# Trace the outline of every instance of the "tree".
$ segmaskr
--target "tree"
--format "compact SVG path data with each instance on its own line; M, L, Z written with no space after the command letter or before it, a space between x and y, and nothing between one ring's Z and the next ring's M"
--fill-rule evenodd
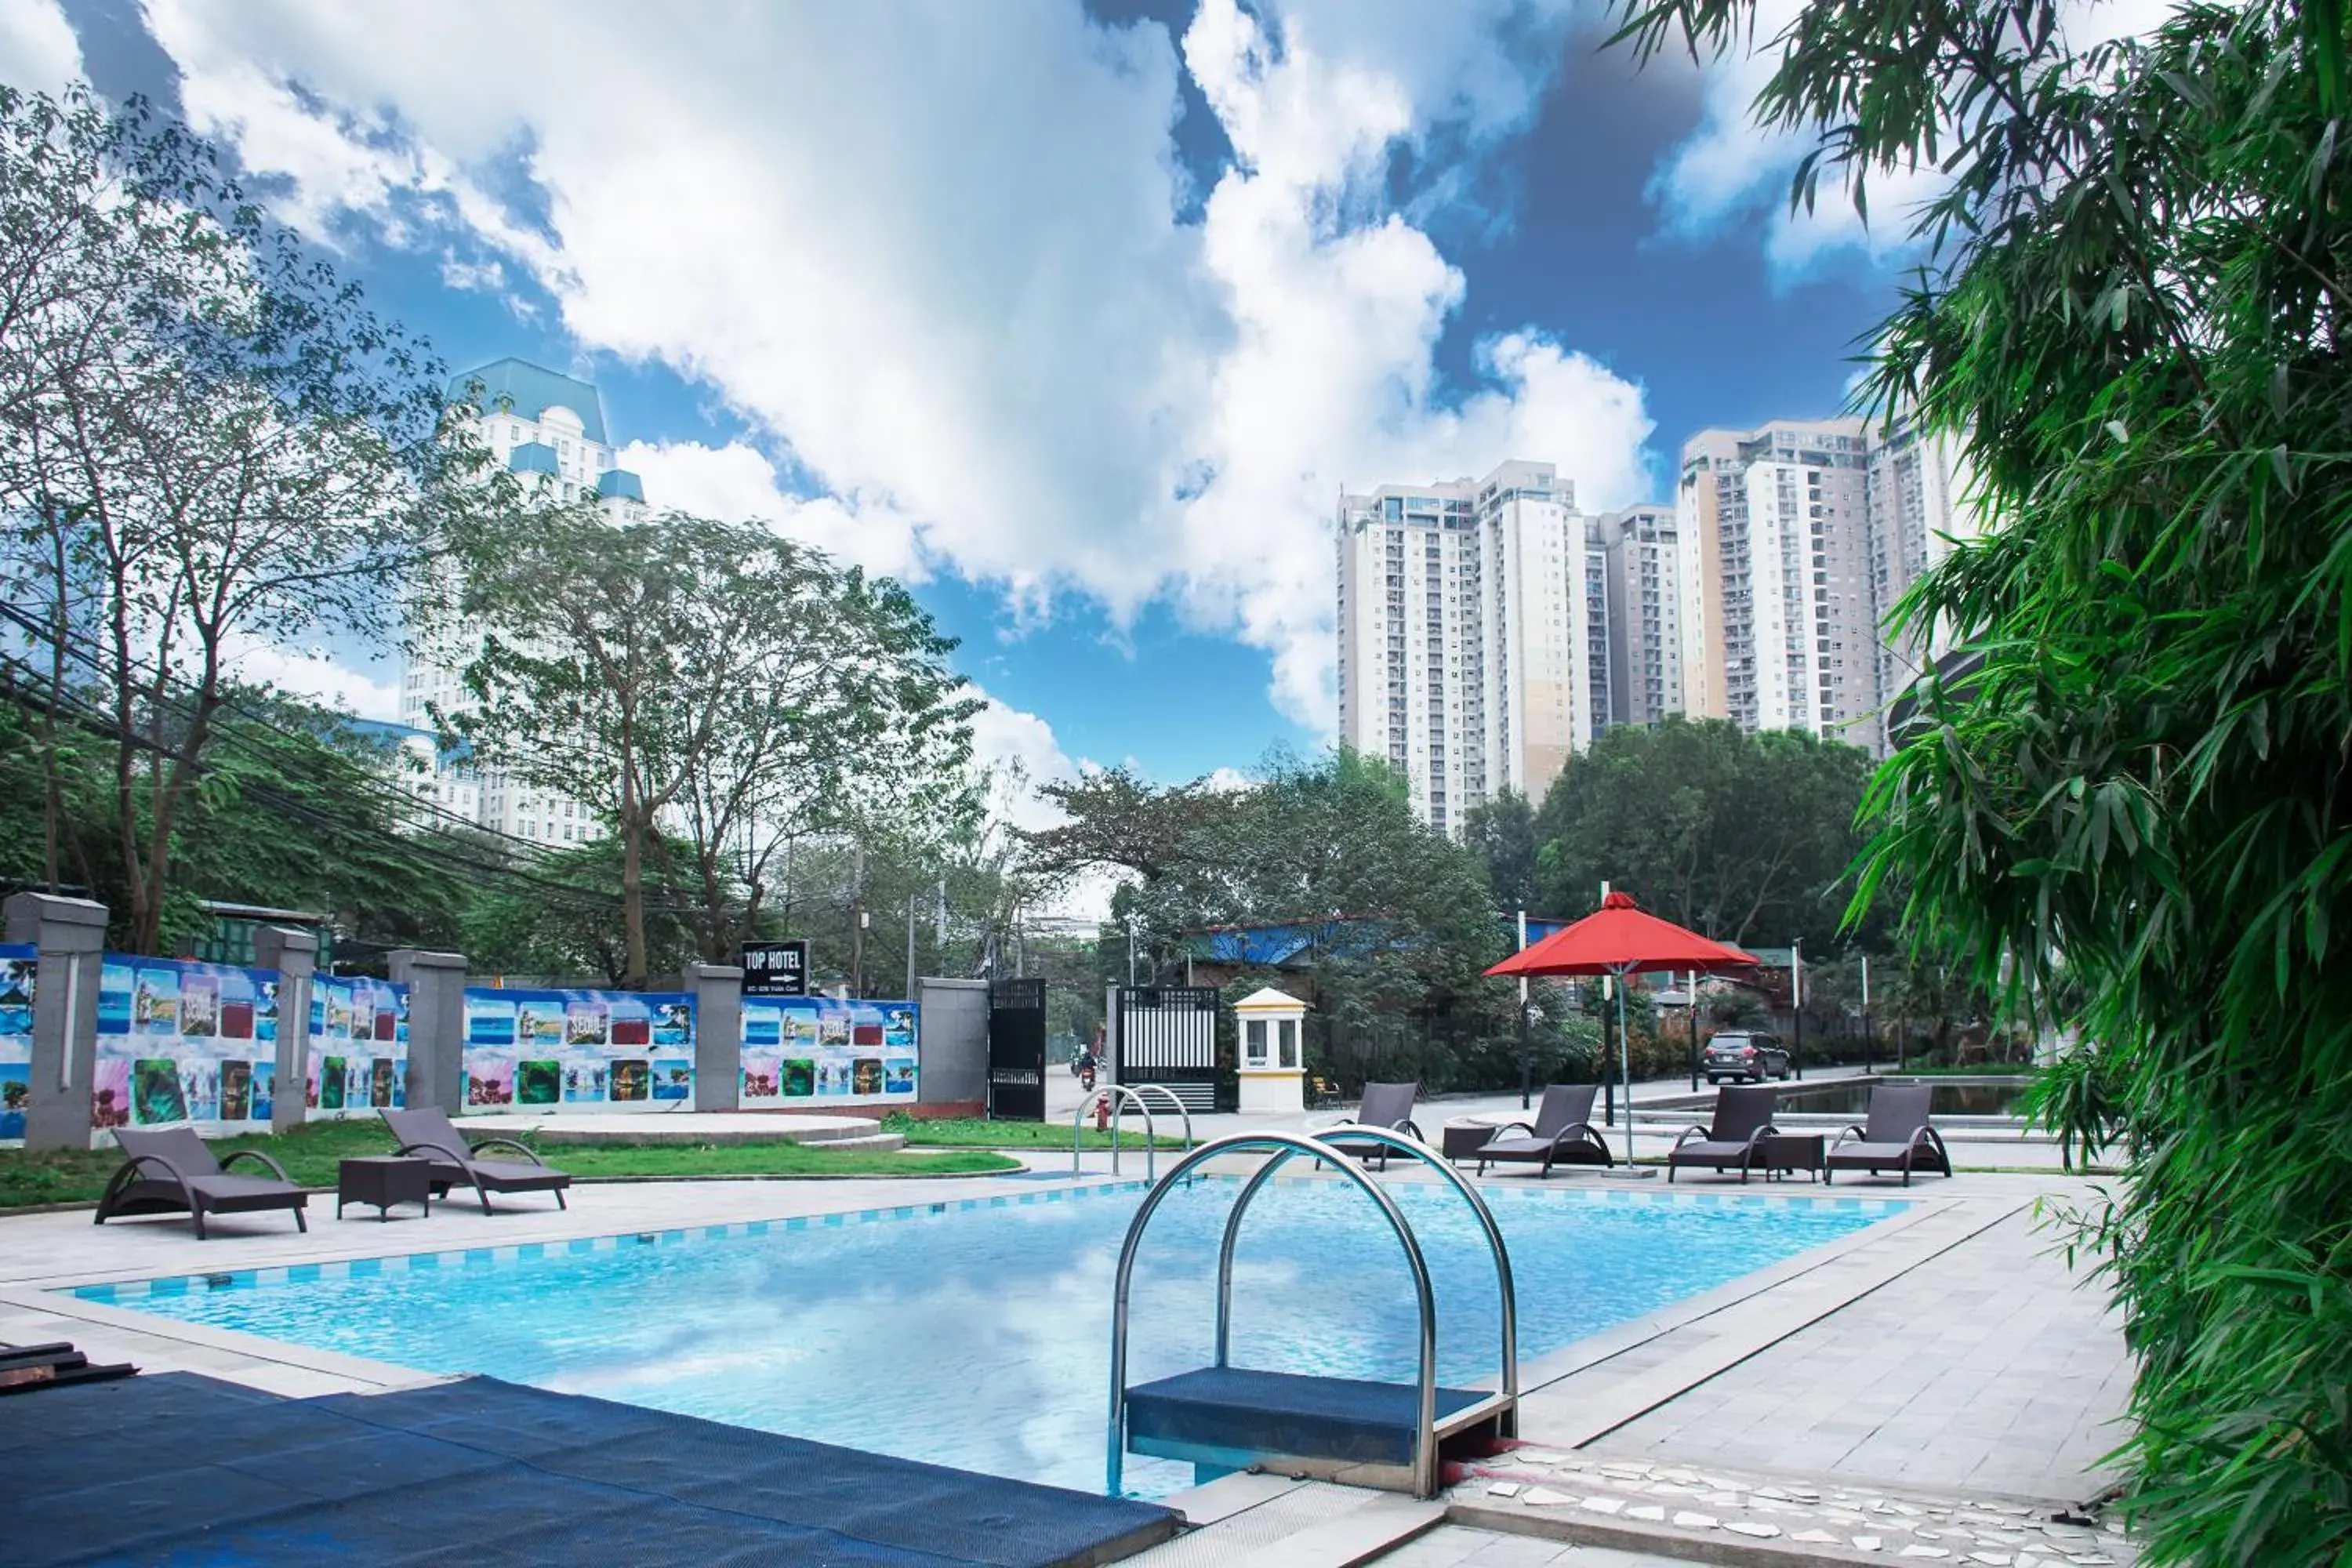
M79 90L62 105L0 89L0 188L9 215L0 235L0 506L13 518L10 595L38 609L18 624L47 646L48 839L59 831L58 705L83 683L102 690L114 721L114 847L132 948L159 952L177 830L235 681L234 659L247 643L298 641L324 627L378 637L393 617L393 588L482 472L482 452L445 426L440 369L422 345L375 315L289 231L267 226L202 142L149 122L142 108L110 116Z
M2352 1540L2352 970L2334 949L2352 922L2352 796L2343 786L2352 719L2352 386L2344 353L2352 295L2352 161L2344 158L2347 12L2339 5L2183 5L2152 37L2075 52L2055 0L1949 0L1900 16L1853 0L1814 0L1771 46L1778 63L1756 106L1766 129L1821 134L1794 195L1837 178L1858 198L1878 176L1933 164L1949 183L1914 224L1929 258L1886 326L1865 396L1960 439L2005 530L1952 553L1903 604L1906 623L1938 620L1964 637L1963 664L1922 684L1905 744L1875 780L1864 900L1897 878L1914 936L2004 998L2074 997L2081 1042L2043 1103L2072 1140L2119 1137L2129 1163L2078 1238L2105 1260L2137 1359L2127 1497L2153 1560L2222 1563L2341 1562ZM1748 0L1633 0L1626 30L1642 47L1737 46L1756 16Z
M1615 726L1569 763L1547 795L1536 824L1538 842L1538 899L1545 912L1565 916L1597 908L1601 881L1607 880L1665 918L1732 942L1801 941L1824 952L1835 943L1844 899L1837 888L1860 846L1853 824L1869 767L1868 757L1853 748L1794 731L1748 735L1728 721L1669 718L1654 727Z
M896 584L868 580L763 527L672 513L621 522L585 503L519 510L467 536L453 625L480 630L465 678L472 706L436 721L478 747L484 766L587 805L618 838L626 985L646 984L651 958L646 916L649 856L672 887L690 885L690 918L704 956L723 960L758 916L774 854L800 835L870 831L878 818L899 829L969 811L970 712L943 658L952 647Z
M1535 809L1527 797L1507 787L1491 800L1475 806L1463 818L1462 843L1481 862L1497 908L1512 911L1534 909L1538 887L1538 839Z

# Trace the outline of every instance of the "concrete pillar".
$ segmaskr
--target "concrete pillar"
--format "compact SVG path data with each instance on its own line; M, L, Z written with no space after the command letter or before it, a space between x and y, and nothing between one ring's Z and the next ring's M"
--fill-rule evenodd
M315 973L317 941L315 933L293 928L263 927L256 931L254 942L257 966L276 970L279 974L272 1130L281 1133L301 1125L308 1119L305 1089L309 1063L311 984Z
M696 1005L694 1109L698 1111L736 1110L740 1103L741 991L744 970L736 966L699 963L688 965L681 977L681 987L694 997Z
M88 1149L90 1145L96 1033L107 908L89 900L25 892L8 897L5 906L7 941L37 946L34 1034L25 1142L26 1149Z
M409 1108L440 1107L454 1117L465 1111L467 1091L463 1058L466 1026L464 998L467 982L467 959L460 953L397 949L388 956L388 977L410 987L408 1066L405 1101Z
M989 984L982 980L924 977L919 981L916 999L919 1007L919 1047L917 1102L969 1110L986 1105L988 1095Z

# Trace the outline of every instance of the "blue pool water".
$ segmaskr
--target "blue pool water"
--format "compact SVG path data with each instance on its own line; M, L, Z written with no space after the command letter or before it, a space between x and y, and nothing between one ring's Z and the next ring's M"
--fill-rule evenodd
M85 1291L125 1307L441 1373L473 1372L923 1460L1095 1490L1101 1486L1111 1283L1118 1245L1141 1194L1132 1187L1054 1201L1037 1193L981 1205L917 1205L852 1223L818 1220L297 1269ZM1516 1271L1522 1363L1610 1326L1849 1234L1903 1207L1885 1199L1801 1200L1501 1189L1490 1197ZM1404 1381L1413 1374L1417 1321L1400 1251L1361 1194L1328 1182L1284 1182L1260 1194L1246 1220L1237 1257L1234 1362L1240 1365ZM1156 1215L1138 1268L1130 1350L1132 1383L1208 1364L1213 1334L1216 1247L1235 1184L1210 1180L1171 1194ZM1497 1367L1496 1296L1491 1262L1466 1207L1449 1191L1392 1184L1428 1256L1437 1294L1442 1381L1491 1387ZM1129 1488L1154 1496L1190 1483L1189 1468L1138 1460L1128 1468Z

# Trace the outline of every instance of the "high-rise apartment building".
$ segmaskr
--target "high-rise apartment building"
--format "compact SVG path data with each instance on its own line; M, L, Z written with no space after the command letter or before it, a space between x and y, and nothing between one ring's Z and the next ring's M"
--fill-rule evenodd
M536 493L562 501L593 498L615 516L636 515L646 504L640 477L618 466L597 388L588 383L510 357L458 375L452 381L450 399L478 407L474 431L499 463ZM560 847L596 837L584 806L493 771L476 770L460 754L444 755L427 741L415 747L409 786L445 816L454 816L506 836ZM479 631L431 617L411 617L421 627L403 670L401 721L416 731L432 731L434 711L455 714L470 707L462 674L479 642ZM434 568L408 584L411 598L430 595L445 603L457 591L446 568Z
M1357 751L1385 759L1408 777L1416 812L1434 827L1457 832L1466 812L1507 788L1538 798L1574 751L1587 746L1611 719L1607 561L1596 522L1575 510L1572 487L1549 464L1511 461L1477 480L1383 486L1368 494L1342 496L1338 511L1339 687L1341 739Z
M1871 574L1868 451L1862 420L1776 423L1753 431L1707 430L1685 444L1676 508L1677 543L1685 571L1680 584L1685 710L1696 716L1727 717L1751 731L1792 728L1874 748L1881 742L1876 597Z
M1684 712L1681 536L1674 508L1645 504L1602 517L1600 530L1606 575L1606 620L1611 637L1608 665L1612 721L1652 725L1668 714Z
M1954 542L1980 534L1983 523L1969 495L1974 479L1958 444L1948 437L1920 435L1906 418L1873 439L1869 468L1870 555L1872 584L1882 632L1878 647L1878 683L1883 702L1892 704L1933 661L1949 650L1951 628L1942 624L1908 627L1896 636L1885 624L1912 583L1949 554Z

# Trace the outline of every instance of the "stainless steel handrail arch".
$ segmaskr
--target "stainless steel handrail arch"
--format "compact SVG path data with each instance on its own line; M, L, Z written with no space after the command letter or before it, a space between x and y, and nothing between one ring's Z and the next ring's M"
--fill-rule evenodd
M1500 1230L1482 1195L1433 1149L1416 1140L1387 1129L1349 1127L1349 1142L1376 1141L1432 1167L1468 1202L1483 1230L1496 1268L1500 1305L1499 1344L1501 1366L1499 1391L1516 1405L1518 1379L1517 1351L1515 1284L1507 1247ZM1247 1180L1229 1213L1219 1258L1217 1313L1215 1328L1215 1365L1228 1365L1233 1266L1242 1220L1251 1202L1281 1167L1301 1151L1285 1150L1271 1159ZM1355 1165L1341 1155L1349 1169Z
M1084 1121L1087 1111L1099 1100L1119 1095L1133 1102L1144 1116L1147 1155L1146 1181L1152 1181L1156 1163L1156 1136L1150 1104L1132 1088L1114 1083L1102 1086L1082 1099L1073 1118L1073 1175L1082 1173L1081 1148ZM1112 1175L1120 1172L1121 1116L1115 1114L1111 1117L1112 1150Z
M1189 1112L1181 1097L1164 1084L1147 1083L1129 1086L1138 1096L1154 1092L1165 1096L1182 1118L1184 1151L1189 1152L1194 1145L1194 1136Z
M1194 1167L1223 1155L1255 1149L1282 1150L1285 1158L1299 1153L1331 1162L1370 1197L1402 1246L1413 1280L1419 1311L1418 1417L1413 1466L1419 1495L1435 1495L1435 1304L1426 1262L1410 1225L1391 1197L1373 1180L1331 1146L1303 1134L1277 1131L1235 1132L1209 1142L1180 1159L1171 1168L1170 1180L1150 1188L1127 1231L1117 1268L1112 1330L1107 1491L1116 1497L1122 1491L1125 1446L1127 1331L1133 1266L1145 1229L1160 1202L1181 1185L1178 1179Z

